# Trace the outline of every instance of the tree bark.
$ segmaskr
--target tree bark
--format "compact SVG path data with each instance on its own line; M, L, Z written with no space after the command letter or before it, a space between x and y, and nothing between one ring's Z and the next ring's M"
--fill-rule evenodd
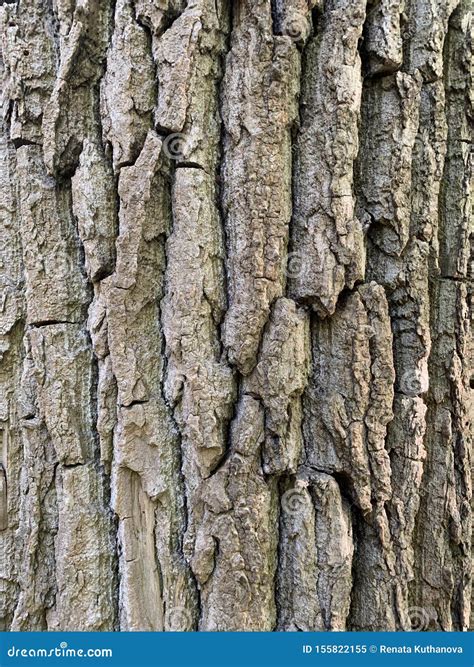
M471 434L474 346L470 331L473 280L470 126L472 119L472 13L469 0L17 0L0 6L2 89L0 201L0 617L3 630L463 630L469 627L471 583Z

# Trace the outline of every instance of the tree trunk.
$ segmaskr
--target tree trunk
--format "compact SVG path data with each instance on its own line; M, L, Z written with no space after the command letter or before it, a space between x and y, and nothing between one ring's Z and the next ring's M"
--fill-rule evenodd
M473 385L469 306L473 264L470 258L469 143L472 38L470 0L8 0L1 3L3 85L1 150L0 361L0 612L3 630L456 630L468 628L470 604L470 411Z

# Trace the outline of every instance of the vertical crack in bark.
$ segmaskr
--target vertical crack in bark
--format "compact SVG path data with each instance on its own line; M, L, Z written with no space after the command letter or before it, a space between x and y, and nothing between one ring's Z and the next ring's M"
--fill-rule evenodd
M439 224L437 236L439 254L432 263L430 280L431 308L431 328L433 332L433 345L429 361L430 389L428 396L427 428L425 439L427 459L423 480L424 493L417 525L417 574L413 593L431 613L430 628L447 630L468 628L470 603L469 595L471 534L470 509L466 499L471 496L470 427L471 414L467 397L469 390L469 369L472 357L469 340L468 281L468 238L469 216L468 210L469 184L464 175L469 157L464 140L467 131L469 104L466 94L469 88L469 79L462 79L469 62L469 53L461 49L470 38L466 19L470 12L467 3L461 2L450 18L444 54L444 84L446 99L446 117L448 128L446 157L439 200ZM437 531L428 531L428 525L438 525ZM443 499L439 494L440 487L443 491Z

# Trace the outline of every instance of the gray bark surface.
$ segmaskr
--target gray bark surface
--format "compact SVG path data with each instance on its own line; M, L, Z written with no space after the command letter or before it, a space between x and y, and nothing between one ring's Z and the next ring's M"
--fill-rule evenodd
M467 0L19 0L0 3L1 132L0 137L0 624L1 630L464 630L469 627L471 602L471 460L474 344L471 331L474 257L472 239L473 10Z

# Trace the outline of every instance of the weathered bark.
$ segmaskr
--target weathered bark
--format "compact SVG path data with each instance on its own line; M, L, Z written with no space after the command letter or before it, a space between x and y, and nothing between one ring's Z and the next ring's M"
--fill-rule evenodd
M471 581L471 468L473 339L470 332L473 284L470 124L472 119L472 13L469 0L20 0L0 4L2 93L0 152L0 612L2 630L465 630L469 625Z

